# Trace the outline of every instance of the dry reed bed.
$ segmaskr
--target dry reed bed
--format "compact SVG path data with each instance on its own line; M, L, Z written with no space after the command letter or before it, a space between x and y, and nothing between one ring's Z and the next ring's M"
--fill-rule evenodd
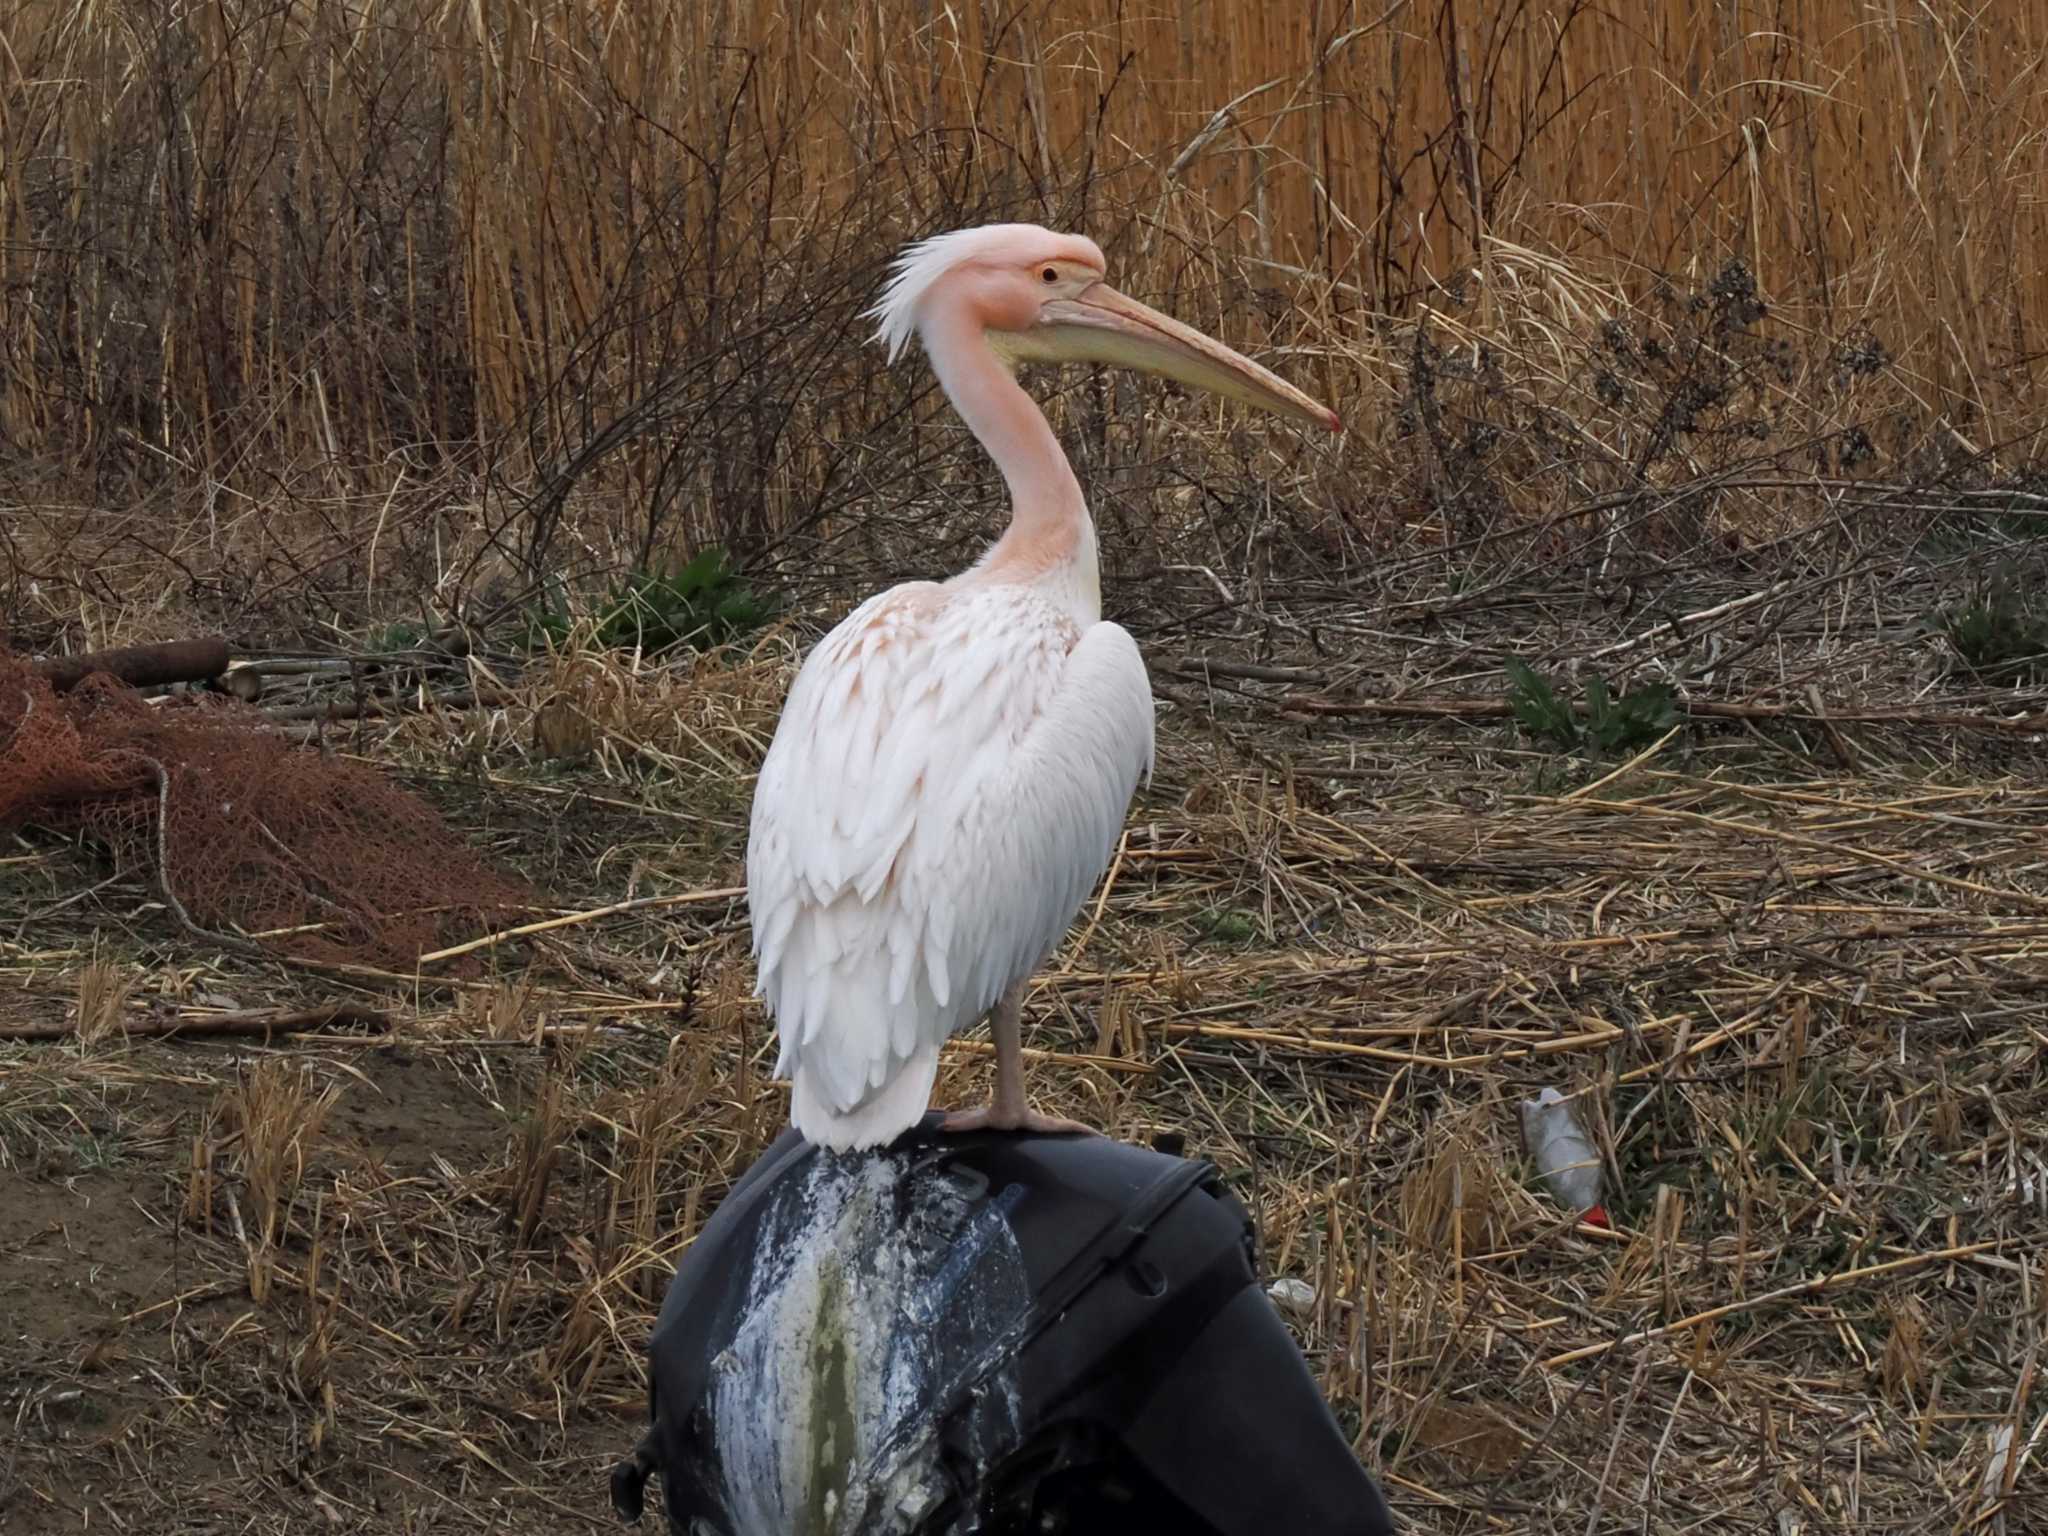
M709 538L800 558L885 514L962 478L921 374L878 377L857 338L884 259L910 233L1013 214L1085 227L1105 240L1121 281L1298 375L1355 424L1340 453L1250 450L1202 407L1141 408L1122 386L1076 391L1059 409L1117 499L1170 550L1204 535L1207 500L1279 494L1272 516L1332 560L1384 525L1454 523L1442 499L1527 515L1696 474L1741 446L1769 467L1926 475L1977 457L1999 472L2038 459L2044 109L2041 18L2022 0L1956 9L1741 3L1613 15L1571 1L1502 9L1172 3L1133 12L1086 0L932 10L897 0L832 12L651 3L607 10L537 3L150 7L21 0L0 66L1 421L10 439L6 571L17 612L70 628L179 576L187 601L290 616L498 602L506 582L674 556ZM1735 386L1670 343L1716 283L1774 350ZM1714 430L1673 442L1704 410Z
M1203 647L1292 677L1211 692L1168 683L1160 779L1136 810L1113 870L1029 1000L1034 1095L1128 1138L1174 1129L1225 1168L1259 1215L1269 1269L1314 1287L1301 1338L1340 1416L1414 1528L1444 1531L2026 1530L2042 1501L2035 1363L2044 1305L2048 787L2029 737L1931 724L1697 720L1622 759L1565 765L1486 722L1347 713L1288 723L1303 697L1355 699L1333 672L1415 699L1460 692L1428 648L1354 635L1342 659L1279 646L1242 660L1287 609ZM77 1045L0 1048L0 1147L18 1191L96 1191L127 1251L102 1227L19 1234L9 1263L52 1278L97 1261L117 1293L67 1312L0 1388L25 1435L5 1474L45 1529L74 1528L42 1496L154 1523L414 1529L481 1517L512 1531L601 1517L602 1474L642 1407L639 1351L674 1255L786 1113L763 1020L745 997L744 916L733 897L748 786L795 652L778 639L748 659L659 668L572 648L501 710L353 725L333 743L420 776L574 915L657 897L486 947L495 978L280 976L181 942L132 882L102 888L60 848L8 850L13 915L78 898L0 942L0 976L37 1018L92 1020ZM1582 1091L1611 1167L1613 1234L1573 1228L1522 1166L1514 1105L1545 1083ZM1937 721L1977 704L1969 679L1929 675L1880 602L1839 636L1855 662L1828 694ZM389 1034L146 1042L160 1022L357 993L394 1020ZM949 1049L940 1097L986 1091L985 1045ZM1757 693L1780 663L1762 647L1732 664L1735 697ZM1581 657L1617 643L1613 622L1561 629ZM1474 642L1517 647L1515 610ZM2003 708L2039 709L2038 690L2004 691Z

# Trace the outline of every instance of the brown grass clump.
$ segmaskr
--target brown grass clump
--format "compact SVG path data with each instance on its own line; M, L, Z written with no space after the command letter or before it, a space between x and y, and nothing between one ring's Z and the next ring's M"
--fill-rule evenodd
M89 1048L122 1031L125 1015L138 980L129 968L117 960L99 954L95 954L80 970L77 983L76 1034L81 1047Z
M1415 1251L1439 1255L1460 1266L1467 1250L1488 1251L1498 1245L1503 1229L1496 1210L1501 1200L1501 1169L1455 1129L1447 1125L1435 1139L1427 1161L1408 1176L1401 1187L1400 1206L1406 1243Z
M249 1066L222 1102L222 1121L233 1141L234 1159L249 1208L245 1217L230 1196L237 1231L247 1242L249 1295L260 1306L268 1299L278 1244L306 1175L308 1155L340 1091L336 1084L317 1089L306 1066L280 1059L266 1059Z
M660 1066L643 1083L598 1106L600 1125L613 1138L612 1169L596 1250L600 1268L625 1294L658 1308L670 1270L662 1257L669 1234L662 1225L669 1205L665 1183L683 1156L694 1124L705 1115L706 1098L714 1087L711 1059L679 1041L672 1044ZM688 1231L698 1213L704 1184L694 1182L685 1195L682 1225ZM743 1098L754 1092L750 1079L741 1078ZM743 1124L751 1105L737 1105Z
M530 980L519 983L495 983L477 990L462 993L457 1000L457 1010L465 1025L486 1038L507 1043L537 1040L545 1029L545 1013L536 1006L537 990Z
M519 1248L531 1248L539 1231L566 1130L559 1081L551 1075L542 1081L525 1115L509 1139L507 1173L503 1190L507 1216L516 1231Z

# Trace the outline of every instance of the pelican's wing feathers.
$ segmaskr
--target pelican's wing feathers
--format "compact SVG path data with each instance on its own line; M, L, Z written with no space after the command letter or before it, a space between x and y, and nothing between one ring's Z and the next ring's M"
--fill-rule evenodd
M747 860L748 893L761 991L782 1037L777 1073L795 1078L798 1128L825 1145L870 1145L891 1139L924 1112L941 1042L985 1012L1051 951L1108 863L1138 780L1151 772L1155 709L1138 647L1121 627L1101 622L1080 630L1047 601L1014 587L954 590L916 583L871 598L820 642L796 677L756 788Z

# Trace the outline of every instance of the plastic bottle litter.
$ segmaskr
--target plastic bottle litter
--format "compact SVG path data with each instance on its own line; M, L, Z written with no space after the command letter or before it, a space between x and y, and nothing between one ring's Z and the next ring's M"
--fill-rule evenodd
M1272 1282L1267 1288L1267 1294L1280 1310L1298 1317L1307 1317L1313 1312L1315 1298L1314 1288L1308 1283L1297 1278L1283 1277Z
M1610 1225L1603 1203L1601 1160L1596 1147L1578 1123L1569 1100L1555 1089L1546 1086L1535 1100L1523 1100L1521 1110L1525 1143L1552 1195L1587 1222L1603 1228Z

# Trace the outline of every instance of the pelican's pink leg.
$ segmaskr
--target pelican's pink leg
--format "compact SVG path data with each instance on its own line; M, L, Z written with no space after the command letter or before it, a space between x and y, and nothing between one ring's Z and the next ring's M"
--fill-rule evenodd
M1029 1108L1025 1098L1021 1049L1021 1004L1027 981L1019 981L1004 993L991 1015L991 1029L996 1049L997 1081L994 1101L990 1106L949 1113L939 1126L942 1132L961 1132L985 1129L1008 1131L1024 1130L1044 1134L1095 1134L1090 1127L1063 1117L1045 1115Z

